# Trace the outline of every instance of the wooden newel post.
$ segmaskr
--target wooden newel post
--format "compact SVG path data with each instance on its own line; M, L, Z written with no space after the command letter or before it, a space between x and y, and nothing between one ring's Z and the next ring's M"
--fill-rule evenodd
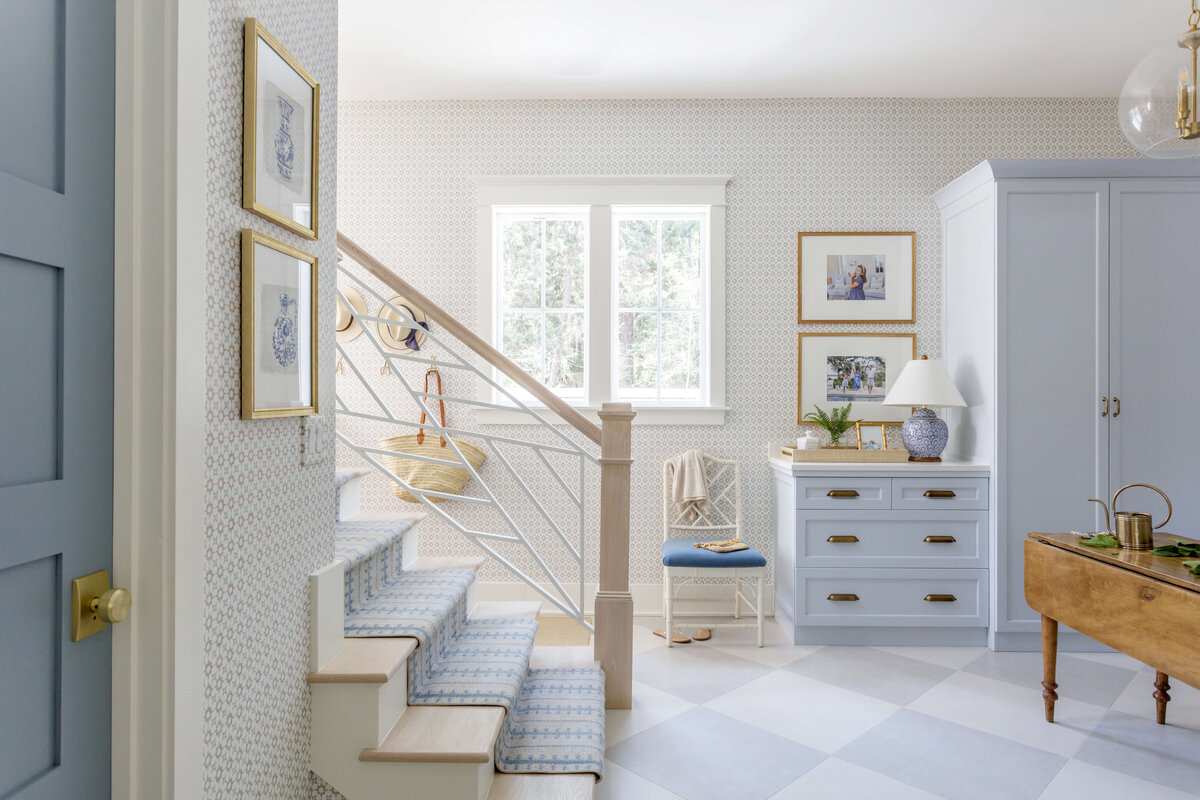
M631 423L636 414L628 403L604 403L599 414L602 422L599 590L595 602L595 633L594 656L605 672L606 690L606 707L612 709L630 709L632 699L632 644L633 602L629 587L630 480L631 466Z

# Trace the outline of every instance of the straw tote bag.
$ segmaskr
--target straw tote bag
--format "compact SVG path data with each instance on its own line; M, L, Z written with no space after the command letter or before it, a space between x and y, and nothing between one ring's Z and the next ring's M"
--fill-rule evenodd
M465 468L427 462L399 456L382 458L384 465L413 488L447 494L459 494L470 478L470 472ZM423 426L417 433L379 440L379 448L404 454L457 462L457 455L444 438L427 440ZM452 439L473 469L478 470L486 459L486 454L476 446L462 439ZM430 375L436 378L441 425L446 426L445 406L441 396L443 392L440 373L436 367L430 367L425 374L425 393L429 393ZM398 484L394 484L393 491L400 500L412 503L422 502ZM423 397L420 423L424 425L426 421L425 401ZM437 503L443 502L448 498L430 497L430 501Z

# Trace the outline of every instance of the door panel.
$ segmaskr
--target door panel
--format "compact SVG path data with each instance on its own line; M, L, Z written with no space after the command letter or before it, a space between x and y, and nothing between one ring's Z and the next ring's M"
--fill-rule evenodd
M69 612L71 579L112 565L112 492L114 0L6 0L0 6L0 75L21 77L0 82L0 342L0 401L6 417L0 436L0 677L0 797L9 800L69 797L104 798L110 793L111 631L72 644Z
M1114 181L1111 196L1112 243L1111 306L1112 364L1111 393L1120 399L1121 413L1110 418L1112 479L1109 494L1129 482L1151 483L1166 491L1174 505L1174 516L1164 530L1200 538L1200 492L1195 491L1200 469L1200 416L1196 411L1200 390L1200 367L1195 356L1200 334L1200 314L1197 310L1200 279L1200 180L1172 180L1152 182ZM1158 523L1165 517L1165 506L1158 496L1146 489L1131 489L1118 500L1122 509L1149 511Z
M1107 340L1101 320L1107 320L1107 184L1103 181L1003 181L998 188L1000 300L998 304L1001 408L997 434L1000 467L994 568L1005 590L999 594L1004 606L994 609L997 631L1030 633L1039 629L1041 617L1024 602L1023 542L1028 532L1078 529L1096 515L1087 499L1106 483L1107 432L1101 425L1099 399L1107 377Z

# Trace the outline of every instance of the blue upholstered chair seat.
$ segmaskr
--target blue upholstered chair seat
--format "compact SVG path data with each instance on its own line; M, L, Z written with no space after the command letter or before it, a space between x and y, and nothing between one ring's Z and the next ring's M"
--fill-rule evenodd
M671 538L664 542L662 548L662 562L664 566L700 568L749 568L766 566L766 559L757 549L753 548L725 553L714 552L703 548L695 548L694 544L710 539L686 538Z

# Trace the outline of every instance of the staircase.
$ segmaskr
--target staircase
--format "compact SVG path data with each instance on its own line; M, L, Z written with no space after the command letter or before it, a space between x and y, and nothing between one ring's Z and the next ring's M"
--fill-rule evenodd
M474 598L475 578L484 558L420 558L417 528L427 513L361 513L358 502L362 473L341 473L336 480L335 563L313 576L313 669L308 678L312 691L312 769L350 800L441 798L448 800L587 800L603 771L605 677L588 648L534 647L539 602L479 603Z

